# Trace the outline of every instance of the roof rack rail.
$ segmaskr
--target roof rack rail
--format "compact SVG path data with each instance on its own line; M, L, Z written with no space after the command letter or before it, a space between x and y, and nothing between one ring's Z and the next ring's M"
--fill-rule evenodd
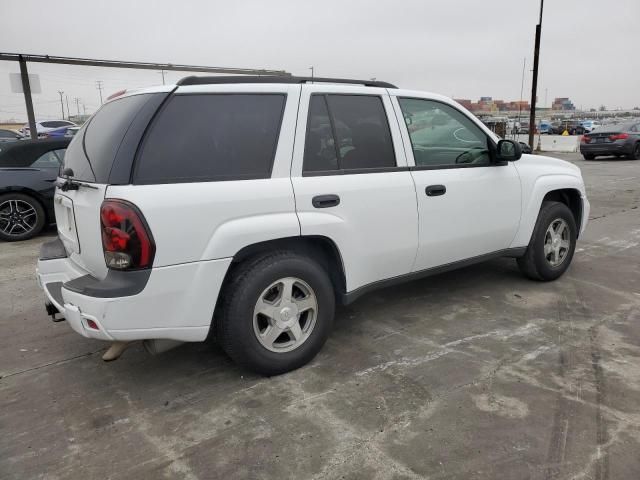
M362 85L370 87L393 88L398 88L394 85L383 81L363 80L333 78L313 77L277 76L268 75L262 76L247 76L191 76L185 77L178 81L177 85L181 86L192 85L221 84L262 83L275 83L292 84L315 83L328 83L347 84Z

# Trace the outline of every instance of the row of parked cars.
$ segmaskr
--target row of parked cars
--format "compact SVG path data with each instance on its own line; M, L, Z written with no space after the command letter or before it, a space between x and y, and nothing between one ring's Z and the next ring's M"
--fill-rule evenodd
M44 121L36 123L38 138L52 138L73 137L80 127L75 123L65 120L55 120L53 121ZM29 125L27 124L17 131L6 129L0 129L0 142L10 142L29 139L31 138Z
M588 133L601 126L602 126L600 122L593 120L586 120L582 121L572 120L565 120L563 121L546 122L544 121L540 122L538 129L540 134L551 134L562 135L565 131L570 135L580 135Z

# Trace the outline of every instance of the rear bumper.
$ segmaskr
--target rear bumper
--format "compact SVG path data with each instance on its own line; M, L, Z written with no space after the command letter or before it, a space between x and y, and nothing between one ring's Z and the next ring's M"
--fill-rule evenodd
M156 268L143 272L116 272L116 276L109 273L105 279L95 278L79 267L56 247L52 246L57 240L43 246L36 270L39 283L42 287L47 301L53 304L66 319L72 329L84 337L106 340L124 341L159 338L186 341L203 341L208 335L217 297L231 259L213 260Z
M616 141L618 142L588 144L586 143L580 143L580 152L584 155L603 155L626 154L631 154L633 149L633 143L629 143L624 141Z

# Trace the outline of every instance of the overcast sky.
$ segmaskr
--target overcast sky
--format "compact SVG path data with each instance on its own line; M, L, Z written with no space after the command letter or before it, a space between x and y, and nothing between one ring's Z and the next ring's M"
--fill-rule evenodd
M526 57L525 100L530 94L534 32L539 10L539 0L458 0L438 1L416 0L375 0L357 1L315 0L156 1L112 0L108 2L60 0L50 5L37 0L0 1L0 51L76 57L236 67L283 69L297 75L308 75L313 64L316 76L386 79L399 86L477 100L480 95L516 101L520 96L523 61ZM549 105L554 97L570 97L578 107L632 108L640 105L640 0L547 0L544 12L538 102ZM34 97L37 119L60 118L59 89L68 95L72 114L76 113L75 97L92 113L100 104L95 80L103 80L105 96L118 90L162 83L159 72L55 65L30 64L30 73L39 73L43 92ZM14 62L0 62L0 120L26 119L21 95L11 93L8 73L20 71ZM183 75L172 71L165 76L171 84Z

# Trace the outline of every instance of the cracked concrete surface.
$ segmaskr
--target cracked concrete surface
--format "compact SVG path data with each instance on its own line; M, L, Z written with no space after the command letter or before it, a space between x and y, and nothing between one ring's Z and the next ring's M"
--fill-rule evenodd
M34 277L34 263L42 238L19 244L0 245L0 479L143 478L207 479L211 478L540 479L640 479L640 255L640 161L603 160L584 162L576 155L566 155L583 169L592 206L592 219L568 274L554 283L530 282L520 275L513 260L503 259L373 293L338 311L335 330L321 354L307 367L280 377L260 378L235 367L214 344L189 344L157 357L149 357L140 346L131 347L117 363L101 363L102 343L80 338L65 325L48 322Z

